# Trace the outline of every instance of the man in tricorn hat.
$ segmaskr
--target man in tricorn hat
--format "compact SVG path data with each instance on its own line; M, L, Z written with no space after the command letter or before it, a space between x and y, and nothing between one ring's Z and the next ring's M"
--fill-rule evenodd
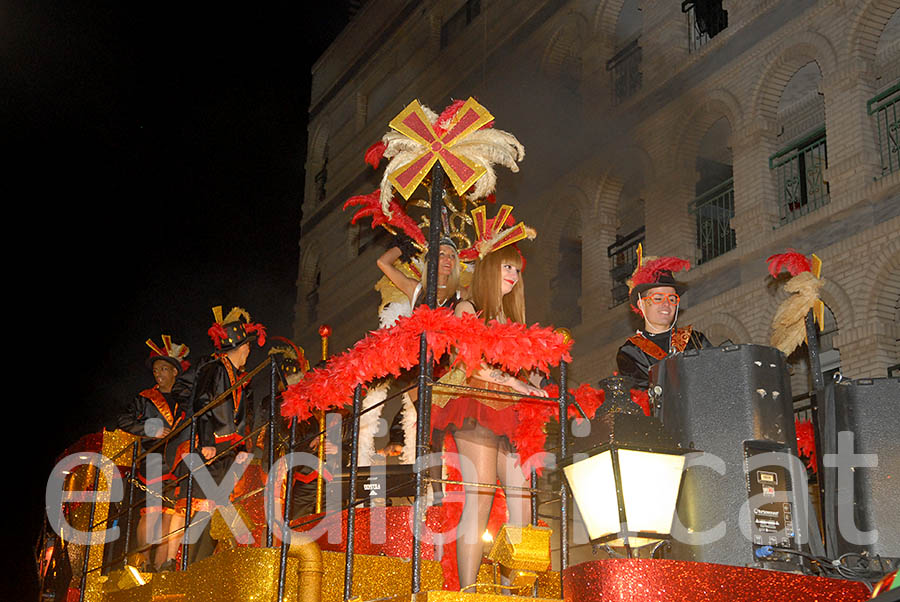
M198 413L206 406L236 385L243 375L254 340L260 347L265 344L266 331L263 325L252 322L246 310L236 307L223 317L222 307L213 307L215 322L207 331L217 351L194 371L187 372L176 381L175 391L181 400L188 400L193 394L193 412ZM252 440L241 441L245 435L248 409L252 407L250 389L246 385L235 388L224 402L202 415L197 422L197 446L205 461L217 458L207 466L216 483L220 483L233 462L248 463L253 455L246 450L254 448ZM191 562L211 555L215 547L208 535L208 523L201 538L191 549ZM202 488L195 480L192 491L192 513L196 510L210 513L215 509ZM186 485L184 481L179 488L179 508L186 506ZM199 515L191 524L196 524L205 518Z
M172 429L185 420L186 412L172 392L176 377L190 366L186 358L189 352L187 345L174 344L170 335L162 335L162 345L157 344L150 338L146 342L151 351L145 365L152 371L156 384L138 393L118 420L118 428L142 437L142 452L152 448L163 457L159 475L149 475L143 464L136 477L158 498L159 504L151 504L142 509L137 529L138 546L161 541L162 536L170 534L174 520L174 487L165 486L173 481L176 453L179 443L188 437L183 431L160 448L156 448L157 440L168 436ZM157 547L153 557L149 553L142 569L146 571L161 570L173 570L177 544L175 537Z
M633 310L644 318L644 327L631 337L619 348L616 359L619 374L634 379L636 388L644 389L648 388L648 376L650 367L671 353L712 346L701 332L695 330L690 326L675 328L680 302L680 296L687 286L674 280L673 272L689 269L691 263L676 257L643 257L640 245L638 251L638 265L628 282L630 303Z

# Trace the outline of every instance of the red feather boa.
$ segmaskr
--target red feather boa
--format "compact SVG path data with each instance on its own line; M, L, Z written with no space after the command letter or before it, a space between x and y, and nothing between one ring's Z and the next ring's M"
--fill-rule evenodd
M808 258L795 250L789 248L786 253L772 255L767 259L768 269L771 276L775 278L782 269L787 269L791 276L795 276L806 271L811 271L812 267L811 262Z
M512 373L536 369L546 373L561 360L572 361L569 352L572 343L548 327L530 326L511 322L503 324L492 321L487 324L473 314L457 317L447 308L431 309L422 305L410 317L401 317L394 326L371 332L347 351L330 359L326 366L306 373L298 383L289 387L283 394L282 416L306 420L317 410L325 411L347 405L356 386L387 376L397 377L418 365L420 334L426 333L427 346L437 362L452 351L456 353L455 363L464 366L470 376L484 361ZM520 421L516 429L518 449L523 458L543 449L545 435L540 427L556 412L556 405L551 401L522 400L514 406Z

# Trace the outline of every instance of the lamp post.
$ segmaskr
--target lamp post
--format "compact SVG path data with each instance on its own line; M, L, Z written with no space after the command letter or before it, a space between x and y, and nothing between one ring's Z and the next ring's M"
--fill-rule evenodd
M630 558L633 549L669 538L685 462L686 449L680 448L658 419L644 415L642 409L631 401L625 377L613 376L600 382L606 393L605 401L591 423L591 436L577 439L572 443L573 453L562 461L562 468L592 543L624 548Z

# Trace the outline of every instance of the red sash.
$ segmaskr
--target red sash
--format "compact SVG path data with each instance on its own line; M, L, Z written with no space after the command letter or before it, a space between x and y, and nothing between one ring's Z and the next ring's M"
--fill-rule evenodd
M648 355L658 360L665 358L668 354L668 351L663 349L642 334L638 333L627 339L632 343ZM671 344L675 351L680 352L684 351L692 333L692 325L683 328L679 328L671 335Z
M158 389L158 384L152 388L142 391L138 394L151 401L168 424L171 429L175 424L175 419L170 409L166 400L163 395Z

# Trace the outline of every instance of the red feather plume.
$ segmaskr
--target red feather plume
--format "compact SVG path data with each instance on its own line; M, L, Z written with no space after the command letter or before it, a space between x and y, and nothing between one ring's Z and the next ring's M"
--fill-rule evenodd
M669 256L665 257L660 257L647 263L640 267L632 277L632 286L656 282L659 276L663 272L670 272L674 273L683 270L689 270L691 266L690 261L676 257Z
M220 349L222 340L227 339L227 334L224 329L222 325L218 323L214 323L207 331L208 335L211 339L216 349Z
M774 279L783 269L787 269L791 276L795 276L806 271L811 271L812 267L811 262L806 256L793 249L788 248L787 252L770 256L767 260L768 268L770 274Z
M364 161L374 169L377 169L380 162L386 150L387 146L383 141L379 140L368 148L365 154Z
M380 191L376 190L370 194L354 196L347 200L343 207L344 211L350 206L358 205L362 206L354 215L351 220L352 224L365 217L373 217L371 226L374 230L379 226L389 225L402 231L419 244L425 245L425 238L421 230L414 220L407 215L393 198L388 205L391 212L391 218L385 214L380 203Z
M798 453L801 456L807 458L806 466L814 472L817 472L817 460L815 446L814 430L811 420L801 421L795 418L795 425Z
M258 346L262 347L265 345L266 337L266 330L265 326L259 323L249 323L244 326L246 332L251 333L256 333L258 337Z

